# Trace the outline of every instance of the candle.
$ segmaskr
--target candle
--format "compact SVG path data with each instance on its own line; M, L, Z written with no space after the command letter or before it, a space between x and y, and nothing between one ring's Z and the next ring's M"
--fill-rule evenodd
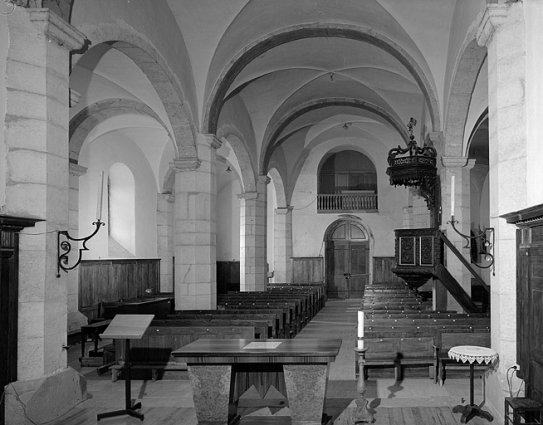
M96 217L97 221L101 220L102 209L103 191L103 186L104 172L102 171L101 173L100 182L98 190L97 208Z
M363 335L364 337L364 312L362 311L358 311L358 330L357 334L358 338L357 339L357 348L361 350L364 346Z
M455 178L454 174L451 178L451 217L454 217L455 203Z
M359 311L358 314L358 331L357 336L359 337L363 337L364 335L364 313L363 311Z

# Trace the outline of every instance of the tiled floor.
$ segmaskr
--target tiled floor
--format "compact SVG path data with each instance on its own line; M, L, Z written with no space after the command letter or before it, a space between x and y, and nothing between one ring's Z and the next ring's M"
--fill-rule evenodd
M357 317L360 300L328 300L325 308L298 334L297 338L341 338L343 342L340 352L330 369L325 408L327 414L333 416L335 425L352 425L352 414L356 406L355 400L359 397L354 370L355 355L354 351ZM435 385L429 377L408 377L398 383L392 378L374 378L370 375L365 396L370 410L376 418L375 425L394 423L392 411L401 415L401 408L410 407L425 408L441 408L464 403L469 397L469 381L467 377L460 376L448 378L444 386ZM189 380L160 380L156 382L135 380L131 384L133 398L143 402L141 412L145 414L145 424L162 424L197 425ZM124 381L111 382L109 375L99 377L94 368L81 368L78 361L80 346L76 345L69 352L69 364L87 377L88 390L92 398L79 405L66 415L53 424L58 425L80 425L96 423L96 414L123 408L125 393ZM100 424L123 424L138 423L137 419L126 417L102 419ZM483 399L482 379L477 379L475 385L475 402L479 404ZM489 424L477 417L468 422L472 425ZM447 407L453 425L459 422L459 414L453 416ZM428 420L435 424L450 423L443 418L439 421ZM491 425L500 425L496 420Z

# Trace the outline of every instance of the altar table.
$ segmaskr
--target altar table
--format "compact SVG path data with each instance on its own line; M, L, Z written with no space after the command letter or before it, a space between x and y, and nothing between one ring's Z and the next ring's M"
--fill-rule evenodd
M213 339L200 339L172 352L174 359L179 362L185 362L188 366L196 412L199 425L222 425L234 420L240 420L241 424L250 423L250 416L239 418L230 410L233 402L233 393L234 383L238 370L252 370L266 373L270 366L282 366L288 403L291 413L291 425L321 425L323 420L323 411L329 365L338 355L342 340L338 339L322 339L296 338L294 339L274 339L262 340L240 339L217 340ZM267 416L266 423L273 421L274 417ZM286 417L276 418L284 423Z
M489 413L485 411L480 407L474 404L474 363L483 364L481 363L492 364L498 359L498 353L490 348L475 346L457 346L451 348L448 353L449 357L450 358L464 363L469 362L470 366L470 400L469 405L458 405L453 408L453 413L462 413L461 419L461 423L466 423L475 416L479 416L488 420L489 421L493 421L493 416Z

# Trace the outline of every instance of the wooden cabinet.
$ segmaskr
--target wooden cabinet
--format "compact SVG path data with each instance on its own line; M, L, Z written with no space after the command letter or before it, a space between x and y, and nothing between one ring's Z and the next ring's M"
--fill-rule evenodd
M240 291L240 261L217 261L216 265L217 281L217 294L225 294L229 291Z
M543 403L543 204L502 216L507 222L517 225L517 361L520 366L519 376L526 382L527 396Z

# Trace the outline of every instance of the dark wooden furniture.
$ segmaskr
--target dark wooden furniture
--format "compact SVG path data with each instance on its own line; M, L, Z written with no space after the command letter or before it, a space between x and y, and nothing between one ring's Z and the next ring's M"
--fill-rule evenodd
M98 342L100 339L100 334L104 332L111 322L111 320L106 320L98 322L82 326L81 327L81 357L80 362L86 355L86 342L88 337L90 336L94 344L94 352L97 353L98 351Z
M143 298L125 299L117 301L105 303L102 305L104 319L111 319L118 314L153 314L156 319L166 319L168 315L173 313L173 308L174 298L164 297L155 298Z
M243 384L247 389L254 385L258 392L267 393L267 388L272 380L266 378L266 375L277 376L278 371L284 377L285 395L291 412L291 425L320 425L323 421L323 411L329 364L334 361L339 352L341 339L299 339L251 340L247 339L207 340L202 339L174 351L171 355L178 361L187 363L190 371L191 381L198 422L201 425L214 424L225 424L232 420L240 419L240 424L259 424L259 417L244 416L240 418L229 414L230 405L235 402L233 389ZM275 417L265 417L271 423L282 419ZM278 345L274 347L263 348L269 343ZM254 344L263 344L262 348L256 348ZM242 375L244 379L236 379L238 374Z
M143 372L151 372L152 380L157 380L165 371L187 371L187 366L175 361L171 356L172 351L200 339L217 339L238 338L255 339L255 326L234 326L225 321L219 325L212 325L208 324L204 326L190 325L180 326L175 318L169 325L164 321L153 321L141 338L132 342L130 356L133 370L139 370ZM125 352L126 348L122 340L115 340L115 353L118 364L109 367L112 373L112 381L119 379L123 373L123 364L126 356Z
M217 276L217 294L225 294L229 291L240 291L240 261L216 261L217 268L216 272Z
M131 258L132 259L83 260L79 266L79 286L78 295L79 311L86 316L91 322L101 317L100 304L106 302L113 302L122 299L144 298L145 291L150 288L155 294L160 292L160 259L150 258L139 259Z
M543 419L543 404L534 400L528 398L506 397L504 402L505 406L505 425L538 425L542 423Z
M144 333L153 319L153 315L117 315L112 321L108 327L101 336L103 337L117 340L122 339L125 343L125 351L124 364L126 372L125 385L125 408L120 410L98 414L97 417L98 422L100 419L125 415L137 418L143 421L145 415L135 411L141 408L141 403L132 404L131 395L131 391L130 372L131 368L130 357L130 341L134 339L141 339Z
M0 216L0 322L2 326L0 333L0 377L0 389L3 390L6 385L17 380L18 311L18 304L19 284L18 280L19 260L19 232L26 227L33 227L39 220L8 216ZM0 401L0 424L4 424L4 402L2 397Z
M517 307L517 361L520 366L517 376L524 380L526 385L526 396L538 402L543 403L543 268L543 205L539 205L501 216L508 222L517 226Z

